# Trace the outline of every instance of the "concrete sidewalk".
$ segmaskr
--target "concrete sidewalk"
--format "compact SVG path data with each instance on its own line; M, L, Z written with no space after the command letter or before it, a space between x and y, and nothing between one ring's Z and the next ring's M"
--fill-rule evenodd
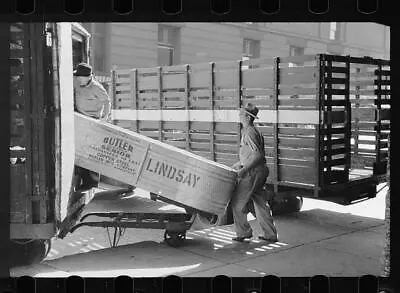
M254 230L254 238L244 243L233 243L230 238L235 235L232 225L188 231L184 247L172 248L165 244L154 241L147 241L68 256L53 260L49 260L33 266L14 268L11 272L13 276L29 275L39 277L53 277L75 275L87 277L112 277L122 275L136 277L177 275L194 277L213 276L220 274L238 277L262 276L272 274L279 276L307 276L321 274L332 276L358 276L366 274L381 275L380 258L384 243L384 228L382 219L367 218L347 213L340 213L319 209L311 209L293 215L276 217L276 223L279 234L280 242L273 244L267 244L258 240L259 225L254 220L250 222Z

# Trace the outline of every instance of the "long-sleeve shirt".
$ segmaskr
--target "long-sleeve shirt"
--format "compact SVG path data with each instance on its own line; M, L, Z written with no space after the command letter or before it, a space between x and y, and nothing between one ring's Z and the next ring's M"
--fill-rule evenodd
M80 86L78 82L74 82L74 86L75 104L77 111L83 114L97 118L101 118L101 113L103 117L108 116L111 108L111 102L109 96L104 88L99 82L94 79L92 79L87 86Z
M242 166L251 161L254 153L257 152L261 154L264 159L265 164L265 158L264 139L260 132L252 125L248 125L244 130L242 136L240 147L239 158Z

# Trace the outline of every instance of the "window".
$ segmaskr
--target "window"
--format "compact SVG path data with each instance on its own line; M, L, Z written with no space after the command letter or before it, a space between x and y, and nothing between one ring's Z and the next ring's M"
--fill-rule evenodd
M256 40L247 39L243 39L243 43L242 60L245 61L251 59L255 59L260 57L260 41ZM257 68L257 65L245 65L244 64L243 69Z
M88 40L86 36L82 33L80 33L73 25L72 38L72 43L73 63L73 68L76 68L77 65L82 62L88 62Z
M159 25L158 30L158 66L170 66L178 63L177 54L179 39L179 28L171 27L167 26Z
M332 40L338 41L340 38L340 27L338 23L336 22L330 22L330 32L329 39Z
M260 56L260 41L257 40L245 39L243 41L243 57L254 58L259 58Z
M83 42L74 38L73 38L72 42L73 52L73 68L75 68L79 63L84 62L85 62L84 53L84 49L85 47Z
M305 51L304 47L290 46L290 49L289 56L293 57L296 56L300 56L304 55L304 51ZM289 66L290 67L299 66L304 64L301 62L295 62L291 63L290 61Z
M170 47L160 46L159 44L158 49L158 65L161 66L170 66L174 64L174 49Z
M290 56L300 56L304 55L304 48L302 47L290 46Z

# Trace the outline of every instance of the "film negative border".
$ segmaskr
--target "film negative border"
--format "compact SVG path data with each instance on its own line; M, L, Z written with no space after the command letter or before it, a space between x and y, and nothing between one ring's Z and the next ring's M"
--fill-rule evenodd
M10 212L9 214L11 200L9 195L11 187L10 173L9 164L10 160L9 149L10 125L10 99L0 99L0 134L1 138L0 149L0 166L2 166L1 179L2 196L0 196L0 276L4 276L9 274L9 269L10 265L8 255L8 247L10 236L10 223L9 225ZM1 64L10 64L10 48L9 41L11 37L9 27L7 26L0 26L0 38L5 41L0 43L0 60ZM0 91L4 96L8 96L11 91L11 86L9 80L9 66L0 66Z
M311 277L279 277L271 275L251 278L230 277L223 275L218 275L213 278L186 278L173 275L161 278L132 278L128 276L120 276L116 278L84 278L77 276L72 276L65 278L35 278L27 276L16 278L0 278L0 293L44 293L48 292L57 293L133 293L204 293L287 293L295 292L302 293L355 292L370 293L394 293L395 285L385 278L368 275L357 277L330 277L319 275Z
M48 0L44 1L36 0L32 2L18 1L5 1L0 9L0 17L2 21L36 21L51 20L74 21L204 21L237 21L248 20L250 14L252 21L325 21L332 20L373 21L389 25L393 22L388 13L393 8L388 5L382 6L382 0L376 1L377 5L376 13L373 9L373 1L325 1L323 5L319 0L309 1L310 5L304 5L305 1L301 1L300 10L298 5L288 6L293 1L248 1L249 5L232 5L231 10L227 11L225 7L210 10L210 5L207 1L181 0L176 1L172 4L159 1L130 1L116 0L114 4L110 1L85 1L85 12L65 13L62 9L61 0L55 1ZM387 278L378 278L374 276L364 276L357 278L340 278L321 276L316 276L308 278L279 278L275 276L266 276L254 281L253 288L245 288L248 278L231 278L224 276L219 276L215 278L181 278L174 276L163 278L131 278L127 276L121 276L117 278L41 278L24 277L18 278L0 278L0 293L23 292L68 292L72 290L76 292L195 292L194 288L201 288L201 292L295 292L353 292L375 292L383 286L387 292L394 292L394 288ZM3 223L0 228L3 236L7 226ZM8 106L2 117L7 121ZM2 185L2 189L7 194L7 186ZM3 129L9 129L9 125L5 123ZM15 12L17 6L20 13ZM167 287L170 291L162 290ZM4 204L3 198L0 205Z
M243 1L221 0L157 0L149 1L127 0L108 0L104 1L88 0L15 0L4 2L0 8L1 20L6 21L31 21L56 20L86 22L90 20L94 22L105 21L247 21L250 15L252 21L325 21L330 20L343 21L351 19L353 21L373 21L385 24L391 24L390 12L393 7L389 3L382 0L355 0L351 1L341 0L305 0L301 1L279 0L257 0Z
M322 14L329 13L329 10L332 4L335 6L334 2L331 4L329 0L308 0L308 11L315 14ZM370 14L377 13L379 10L381 5L379 0L357 0L357 11L364 14ZM183 0L163 0L161 4L162 11L166 14L173 15L182 13L183 9ZM213 13L218 14L225 14L230 13L233 6L231 0L210 0L210 8ZM112 0L112 10L118 14L126 14L133 13L134 0ZM261 11L267 14L274 14L280 12L281 2L283 0L259 0L258 7ZM17 13L24 15L35 13L37 0L15 0L16 4L15 8ZM78 14L85 10L85 0L63 0L64 8L65 11L70 14Z

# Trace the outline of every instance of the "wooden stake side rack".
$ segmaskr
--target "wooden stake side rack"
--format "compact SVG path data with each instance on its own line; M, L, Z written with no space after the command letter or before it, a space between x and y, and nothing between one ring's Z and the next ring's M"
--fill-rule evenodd
M267 183L277 193L291 189L293 194L303 193L308 197L322 199L341 198L347 187L351 187L352 193L345 193L345 201L350 201L359 197L365 197L365 184L373 189L384 177L388 151L387 138L390 132L390 61L365 57L342 56L326 54L310 55L240 61L220 61L209 63L167 66L150 68L116 69L112 73L113 122L117 125L228 166L238 161L240 134L238 111L240 105L250 102L260 109L256 125L264 137L267 164L271 168ZM366 196L375 196L374 191Z

